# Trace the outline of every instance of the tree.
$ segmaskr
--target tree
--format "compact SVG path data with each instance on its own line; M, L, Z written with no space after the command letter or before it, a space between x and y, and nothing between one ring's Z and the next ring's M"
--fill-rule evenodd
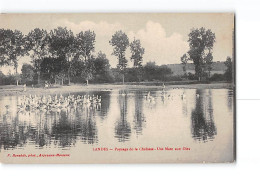
M131 60L134 61L134 69L137 75L138 81L140 82L142 75L143 77L142 70L143 55L145 51L145 50L141 45L140 40L138 40L134 39L134 41L130 43L130 49L132 54L131 56Z
M87 30L89 31L81 32L78 35L77 33L76 40L77 52L79 56L79 57L83 57L85 62L84 64L85 68L83 69L82 76L84 77L88 85L88 80L93 78L92 70L88 70L88 69L92 69L91 62L89 61L91 58L91 52L93 52L95 48L95 39L96 35L94 31L93 31Z
M97 56L95 60L94 58L94 66L95 70L94 73L95 81L98 82L110 82L112 80L112 76L111 76L109 60L107 58L105 54L100 51L99 51Z
M77 56L73 58L71 62L71 75L73 78L75 82L75 79L80 79L81 77L81 73L83 69L84 71L85 66L85 62L80 59L79 60L79 56L78 58Z
M140 40L138 40L134 39L134 41L130 43L130 47L132 55L131 58L132 61L134 61L134 67L142 67L143 55L145 50L141 45Z
M209 71L208 72L208 78L210 78L211 74L213 60L213 56L211 52L209 52L205 58L205 70Z
M22 81L25 83L31 83L33 82L34 74L34 69L32 65L28 64L23 64L21 71L22 71L21 78L22 76Z
M92 52L94 51L95 47L95 39L96 35L94 31L93 31L87 30L89 31L81 32L76 36L77 50L78 54L84 58L86 63L87 58L88 59L90 59L91 53Z
M117 68L118 68L123 76L123 85L124 83L124 79L125 69L127 65L127 59L125 57L125 52L127 48L129 45L129 40L126 34L120 30L121 31L118 31L113 35L111 40L109 41L110 45L112 45L114 47L112 55L113 55L117 56L118 60Z
M81 73L81 77L85 79L87 86L90 79L91 80L92 80L94 76L95 69L94 60L95 60L94 56L91 56L91 58L86 60L86 62L83 69Z
M184 54L181 58L181 62L183 66L184 75L187 76L187 71L186 66L189 59L187 55L188 54Z
M13 33L14 32L10 30L0 29L0 66L9 65L11 64L11 57L9 57L9 53L11 49L11 40Z
M228 56L225 62L224 62L227 68L224 74L224 75L226 78L226 80L231 81L232 81L233 77L233 63L231 57Z
M50 50L52 53L54 57L63 58L67 61L68 65L69 65L66 72L68 78L68 82L70 85L70 76L71 62L72 58L74 58L77 53L77 49L76 45L75 38L72 31L67 29L67 28L58 27L50 32L50 41L51 39L50 46ZM63 79L65 73L62 73L61 76Z
M1 39L0 40L1 43L0 48L0 55L1 53L0 60L0 64L3 65L13 65L15 69L16 77L16 85L18 85L19 78L18 71L18 62L19 58L23 56L28 54L28 51L25 44L25 40L24 36L20 31L16 30L13 31L9 29L5 30L6 29L1 29L0 32Z
M6 77L4 73L1 71L0 72L0 85L5 85L5 81Z
M32 50L31 56L34 67L37 74L38 84L40 84L40 73L41 67L40 67L44 57L48 57L50 55L49 50L49 44L50 40L48 32L45 30L37 28L33 29L35 30L30 31L28 35L26 37L26 42L28 47L31 52Z
M190 55L190 60L192 60L195 66L195 75L201 80L202 77L205 73L205 68L206 60L208 59L205 59L212 50L214 45L215 39L215 34L209 29L207 30L203 27L199 29L192 29L189 35L189 39L188 40L190 48L189 52L188 50L189 57Z

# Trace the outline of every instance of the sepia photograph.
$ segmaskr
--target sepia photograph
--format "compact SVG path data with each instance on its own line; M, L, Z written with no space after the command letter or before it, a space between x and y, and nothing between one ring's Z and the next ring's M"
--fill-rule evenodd
M5 163L73 164L84 163L97 164L106 163L232 163L236 160L236 118L235 45L235 13L63 13L24 13L0 14L0 162Z

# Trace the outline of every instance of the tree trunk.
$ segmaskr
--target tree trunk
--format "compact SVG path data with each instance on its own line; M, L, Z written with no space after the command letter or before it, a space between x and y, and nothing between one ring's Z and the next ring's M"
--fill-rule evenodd
M19 85L18 80L18 74L17 67L15 67L16 73L16 85L18 86Z
M87 82L87 87L88 85L88 79L86 80Z
M69 65L68 74L68 85L70 85L70 69L71 65Z
M123 75L123 86L124 84L124 73Z
M62 87L63 85L63 77L62 79Z
M38 84L40 84L40 72L37 72L37 77L38 75L37 80Z

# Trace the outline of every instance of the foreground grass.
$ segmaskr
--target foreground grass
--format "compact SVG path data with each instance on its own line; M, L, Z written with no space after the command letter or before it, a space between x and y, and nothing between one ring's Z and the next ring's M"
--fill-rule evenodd
M48 89L40 88L35 88L29 87L31 86L26 87L26 91L23 90L23 86L21 85L18 86L14 85L10 85L0 86L0 96L22 95L35 94L51 94L70 93L77 92L98 91L108 91L120 89L135 90L162 90L162 84L145 84L147 85L141 84L137 85L131 84L119 85L121 84L91 84L87 86L78 84L72 84L74 85L67 86L63 86L57 85L52 87ZM165 90L176 89L222 89L233 88L233 84L229 83L215 83L205 84L191 83L193 84L173 85L165 85Z

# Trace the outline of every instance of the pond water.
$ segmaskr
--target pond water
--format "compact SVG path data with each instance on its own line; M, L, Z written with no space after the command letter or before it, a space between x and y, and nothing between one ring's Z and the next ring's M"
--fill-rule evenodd
M193 161L196 161L196 154L200 153L200 157L204 159L209 155L202 155L201 153L215 148L216 152L211 155L228 162L233 153L233 91L228 89L171 89L164 92L156 90L120 90L104 91L82 92L74 93L75 97L79 95L97 95L102 97L101 103L87 106L81 105L55 110L33 109L27 109L19 110L17 106L23 96L8 96L0 97L0 152L3 153L12 151L17 153L27 150L31 152L67 151L85 150L91 152L94 147L156 147L177 146L181 147L185 146L190 148L194 151L191 155L194 157ZM63 95L64 98L69 95Z

